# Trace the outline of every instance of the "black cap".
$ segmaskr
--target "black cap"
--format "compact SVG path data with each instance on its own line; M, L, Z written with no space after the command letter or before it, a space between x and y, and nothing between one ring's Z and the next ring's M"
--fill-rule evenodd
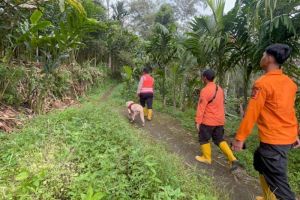
M202 74L202 76L206 78L207 80L212 81L214 80L215 76L215 72L213 70L209 69L205 70Z
M265 51L268 55L270 55L274 57L277 63L277 64L282 65L289 57L291 53L291 49L288 45L284 44L275 44L268 46Z

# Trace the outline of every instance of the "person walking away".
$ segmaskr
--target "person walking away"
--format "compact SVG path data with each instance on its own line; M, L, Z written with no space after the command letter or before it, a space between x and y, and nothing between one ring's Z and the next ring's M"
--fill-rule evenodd
M143 74L140 80L137 91L137 94L140 99L140 104L143 106L144 110L144 114L150 122L152 120L153 112L152 107L153 103L154 85L154 79L150 74L150 69L147 67L143 69Z
M290 46L283 44L273 44L266 48L262 58L260 64L265 73L262 77L255 81L252 91L251 99L249 101L247 110L243 119L237 132L232 146L233 150L238 151L242 150L244 142L251 132L256 122L258 124L260 144L254 155L254 168L259 172L261 185L263 192L263 197L256 197L257 200L295 200L296 198L289 185L287 174L287 157L288 152L294 145L299 147L298 124L294 107L295 103L297 88L296 84L287 76L283 74L281 67L290 55L291 51Z
M222 88L213 82L215 77L215 74L213 70L208 69L203 72L202 76L202 80L206 86L201 90L195 120L199 136L200 148L202 152L202 156L197 156L195 157L197 161L208 164L211 164L212 160L211 155L211 148L210 139L212 138L213 142L221 149L228 159L231 166L231 171L232 171L238 168L238 162L231 149L227 143L224 139L225 110L224 105L224 93Z

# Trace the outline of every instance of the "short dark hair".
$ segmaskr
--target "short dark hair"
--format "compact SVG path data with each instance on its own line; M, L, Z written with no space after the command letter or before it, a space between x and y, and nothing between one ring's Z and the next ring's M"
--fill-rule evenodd
M212 81L214 80L215 76L215 72L213 70L209 69L205 70L202 74L202 76L206 78L207 80Z
M274 44L269 46L268 46L265 51L268 55L270 55L274 57L277 63L277 64L282 65L289 57L291 53L291 49L292 50L288 45L284 44Z
M149 74L151 72L151 68L149 67L144 67L143 69L143 73L145 73Z

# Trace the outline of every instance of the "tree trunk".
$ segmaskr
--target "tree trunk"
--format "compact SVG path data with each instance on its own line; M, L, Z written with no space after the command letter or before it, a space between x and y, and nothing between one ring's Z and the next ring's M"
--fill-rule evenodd
M224 76L225 76L223 68L224 67L221 60L222 59L219 55L217 63L217 72L219 83L220 86L223 87L224 87Z
M111 18L110 17L110 0L106 0L107 6L107 19Z
M182 112L184 107L185 101L185 95L186 89L185 89L187 77L185 72L183 79L180 89L181 98L180 101L180 109Z
M230 74L228 73L226 84L225 88L224 86L224 90L225 100L227 98L228 94L230 79Z
M112 59L111 52L109 52L108 64L109 70L110 68L112 72Z
M164 107L166 105L166 101L165 88L165 78L164 76L162 86L162 91L163 103Z
M36 61L38 65L39 61L39 48L37 46L36 51L36 57L37 61Z
M173 87L173 105L175 109L176 107L176 75L175 77Z
M245 109L244 110L243 105L241 102L239 106L240 113L240 117L243 118L245 113L245 110L244 112Z
M245 70L244 79L244 86L243 95L244 103L243 101L244 108L246 108L248 100L248 94L249 84L250 78L252 71L252 70L247 67Z
M167 102L165 101L167 101L166 96L166 89L165 85L166 83L167 69L168 68L164 67L164 72L163 87L163 103L165 107Z

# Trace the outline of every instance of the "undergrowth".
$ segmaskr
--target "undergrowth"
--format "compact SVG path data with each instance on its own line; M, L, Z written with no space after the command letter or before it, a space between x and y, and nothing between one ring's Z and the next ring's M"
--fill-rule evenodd
M160 146L153 143L141 136L140 131L131 127L126 120L119 116L118 111L112 107L109 103L99 102L99 91L96 96L88 98L90 102L86 102L79 106L67 109L61 112L55 111L47 115L38 117L26 125L24 129L9 135L1 134L0 139L1 143L0 152L0 185L1 191L0 195L2 199L82 199L86 200L107 199L204 199L217 199L216 195L211 188L210 179L204 176L197 175L183 166L177 157L169 154Z

